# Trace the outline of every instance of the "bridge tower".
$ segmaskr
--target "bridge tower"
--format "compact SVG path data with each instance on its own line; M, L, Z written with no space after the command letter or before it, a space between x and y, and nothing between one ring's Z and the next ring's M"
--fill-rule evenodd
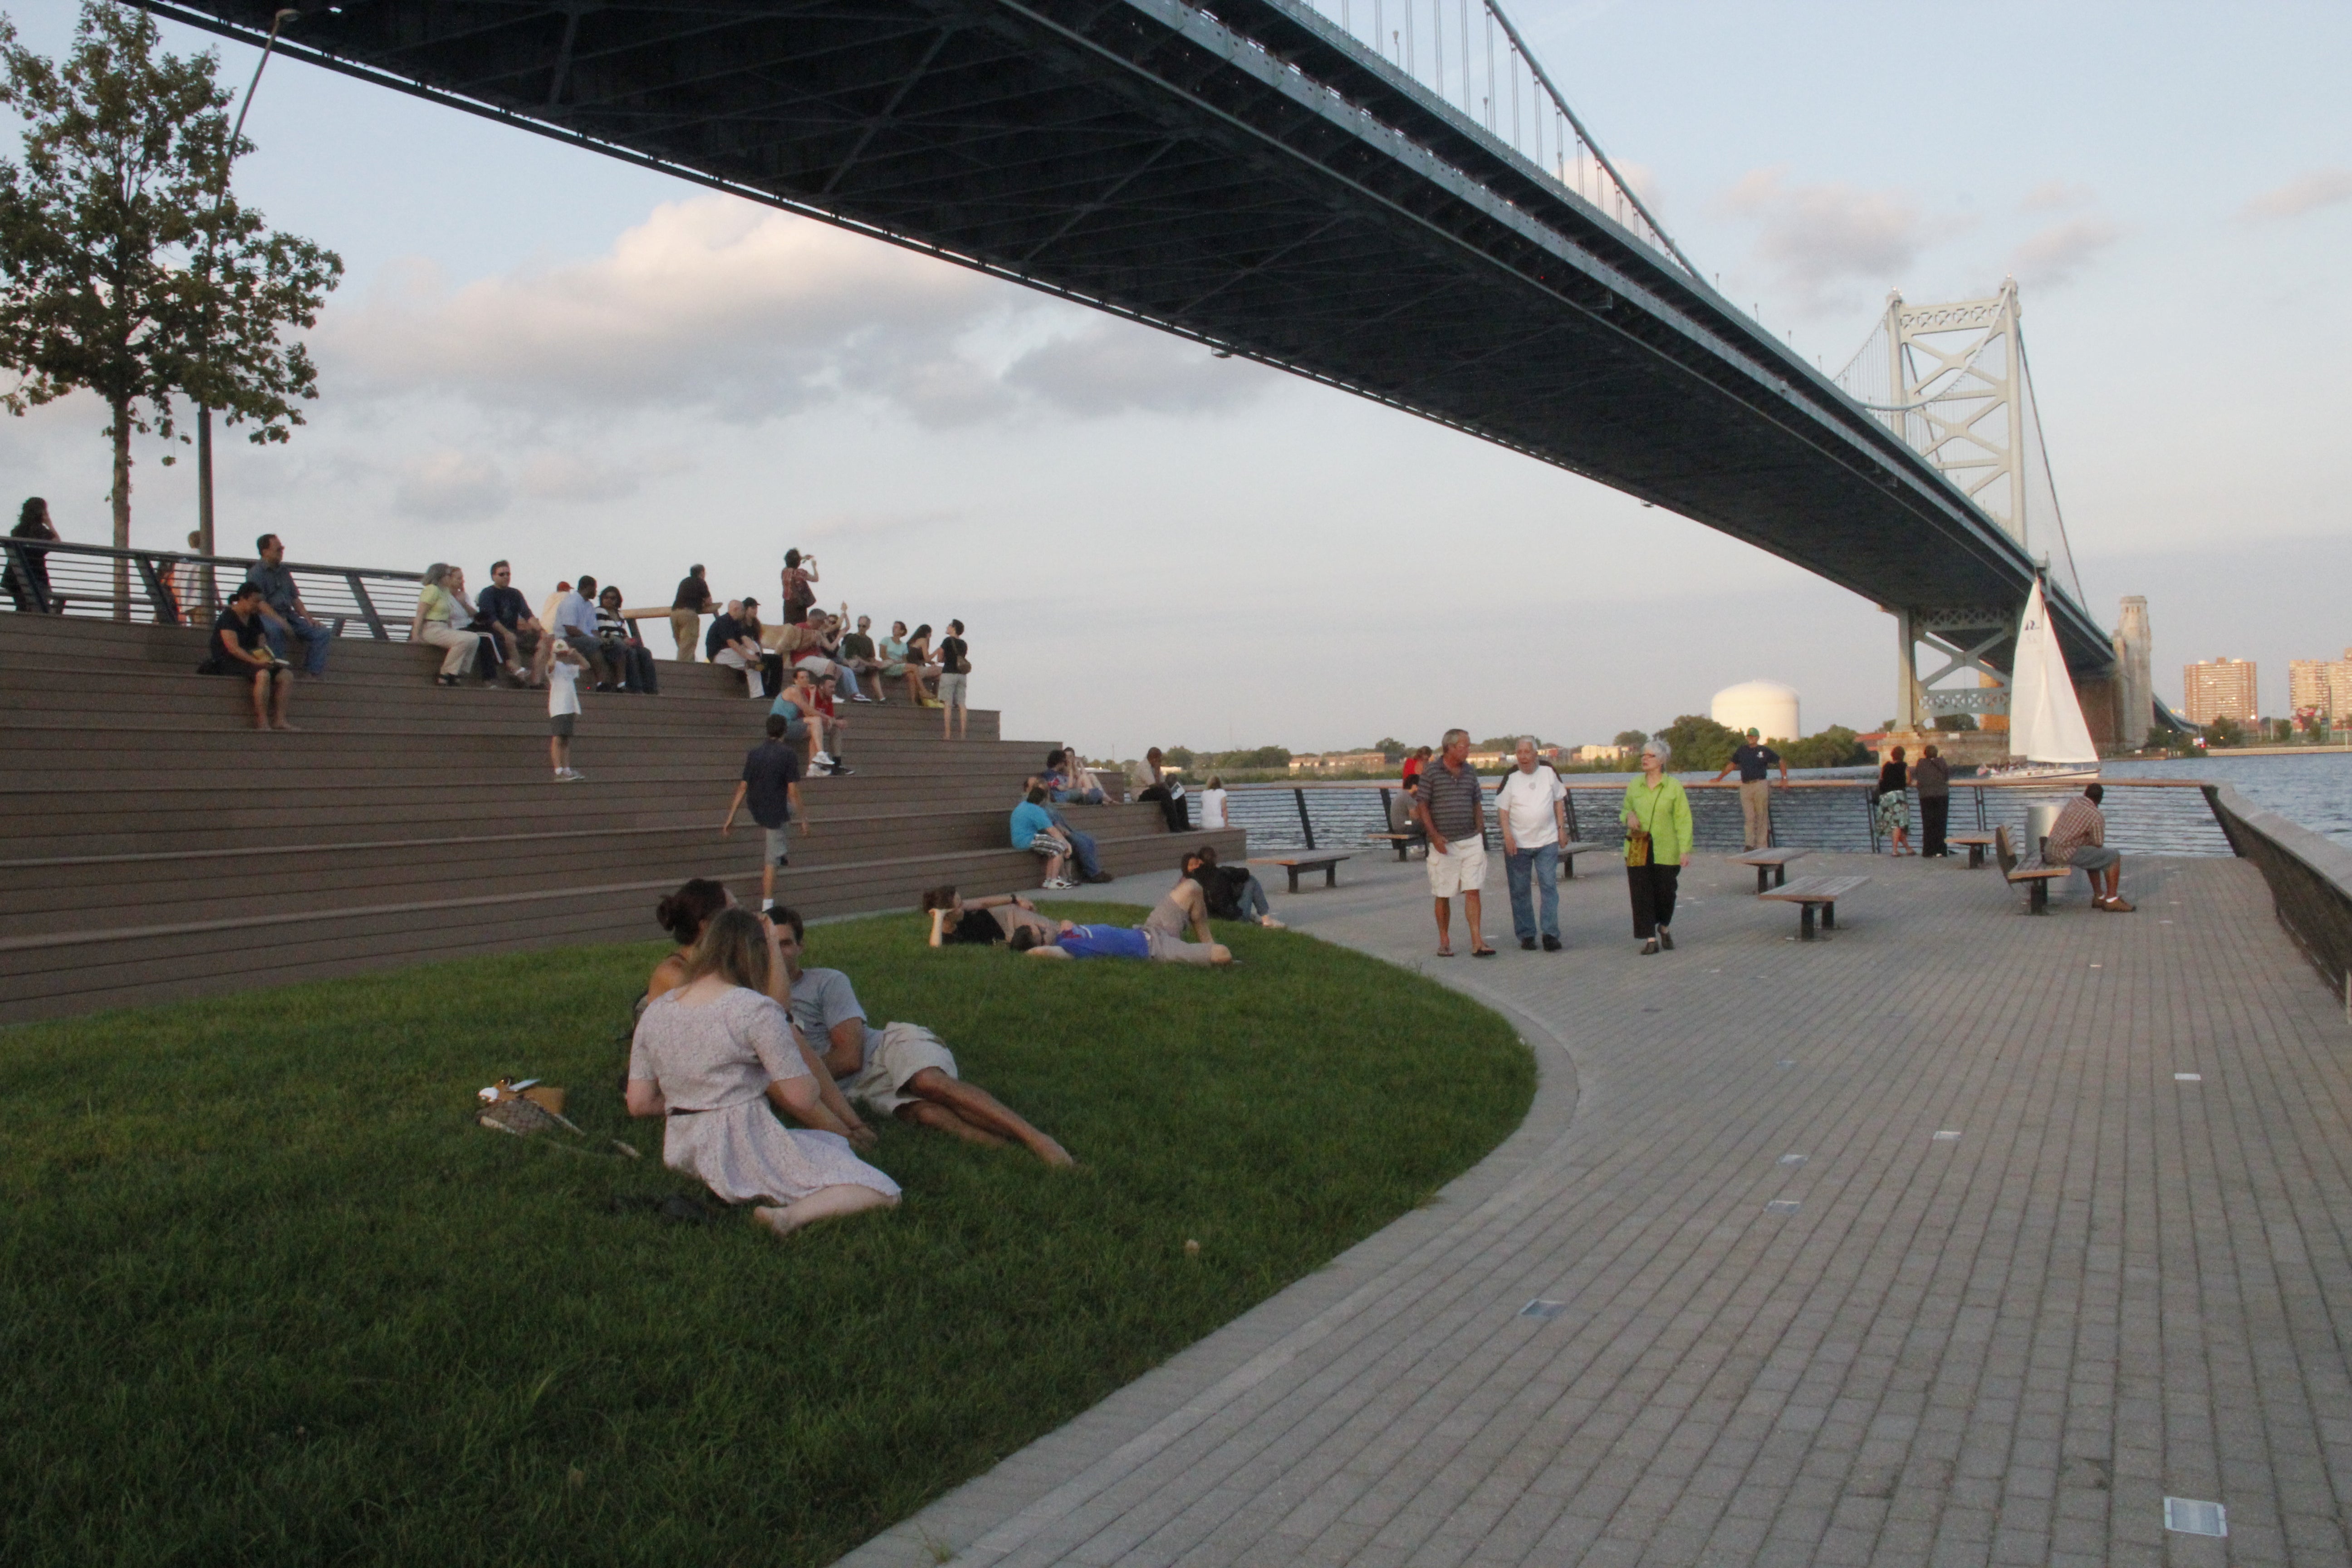
M2021 311L2016 282L2010 278L1990 298L1916 305L1890 291L1885 314L1867 342L1837 378L1840 384L1926 458L2036 559L2053 582L2082 602L2052 482L2021 332ZM1966 712L1984 718L2007 712L2006 647L2014 633L2015 605L1885 605L1895 618L1898 647L1897 728L1921 731L1937 715ZM1944 662L1923 677L1918 652L1923 645Z

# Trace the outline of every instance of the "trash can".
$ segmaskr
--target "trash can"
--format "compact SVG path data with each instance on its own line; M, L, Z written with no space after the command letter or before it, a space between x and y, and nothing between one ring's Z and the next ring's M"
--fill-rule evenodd
M2063 802L2045 801L2029 804L2026 813L2026 847L2038 857L2063 808Z

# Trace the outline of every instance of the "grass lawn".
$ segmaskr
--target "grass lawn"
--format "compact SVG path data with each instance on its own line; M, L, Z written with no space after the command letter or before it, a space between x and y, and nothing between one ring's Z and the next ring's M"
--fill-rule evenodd
M993 950L925 950L919 921L903 915L812 928L808 963L847 970L873 1017L925 1022L952 1045L966 1073L1066 1143L1086 1169L1058 1175L1019 1151L986 1151L889 1122L875 1162L906 1186L904 1205L777 1242L735 1214L702 1226L662 1220L627 1198L700 1189L659 1166L660 1125L627 1120L618 1096L627 1014L658 944L501 956L0 1032L0 1561L10 1564L352 1563L823 1563L1056 1425L1426 1198L1515 1127L1532 1096L1534 1065L1502 1018L1412 974L1297 934L1221 927L1245 963L1228 974L1147 963L1043 963ZM475 1127L471 1091L506 1073L567 1085L573 1121L645 1149L642 1162L588 1158Z

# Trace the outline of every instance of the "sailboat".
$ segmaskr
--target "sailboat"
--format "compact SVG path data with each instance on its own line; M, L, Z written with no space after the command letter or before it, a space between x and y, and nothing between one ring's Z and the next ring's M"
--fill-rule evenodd
M2012 761L2006 766L1986 771L1993 776L2056 781L2095 778L2100 770L2098 753L2085 722L2038 578L2031 589L2017 631L2011 681L2010 741Z

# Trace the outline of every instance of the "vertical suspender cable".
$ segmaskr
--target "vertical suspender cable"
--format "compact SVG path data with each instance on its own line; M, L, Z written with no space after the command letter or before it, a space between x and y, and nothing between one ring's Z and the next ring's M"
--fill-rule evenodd
M1494 13L1490 5L1486 11L1486 124L1490 132L1495 131L1497 108L1496 89L1496 85L1494 53Z
M1444 67L1443 49L1443 0L1433 0L1433 38L1434 60L1435 92L1442 100L1446 96L1444 83Z

